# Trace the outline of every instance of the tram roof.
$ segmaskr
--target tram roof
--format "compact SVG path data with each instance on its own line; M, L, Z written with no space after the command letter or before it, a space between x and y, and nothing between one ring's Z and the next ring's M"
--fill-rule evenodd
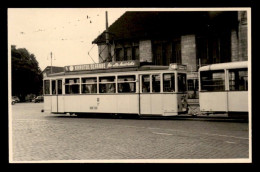
M143 65L145 66L137 67L114 69L98 69L94 70L78 71L68 71L50 74L47 76L54 76L71 75L88 74L102 73L106 73L123 72L139 71L156 70L168 70L169 68L169 66L165 66L147 65Z
M204 66L199 68L199 71L204 71L215 70L228 69L243 68L247 68L248 66L248 61L238 61L240 62L235 62L221 63L215 64Z

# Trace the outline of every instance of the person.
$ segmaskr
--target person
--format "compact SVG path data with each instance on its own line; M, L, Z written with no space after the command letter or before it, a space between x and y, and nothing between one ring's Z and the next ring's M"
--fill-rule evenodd
M108 89L107 93L114 93L115 92L115 88L113 83L109 83L108 85L107 83Z
M143 92L149 92L149 86L146 86L143 82L142 91Z

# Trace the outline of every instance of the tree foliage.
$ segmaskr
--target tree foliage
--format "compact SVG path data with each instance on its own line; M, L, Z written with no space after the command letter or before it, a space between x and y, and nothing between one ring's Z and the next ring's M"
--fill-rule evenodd
M12 46L11 51L12 71L12 95L16 95L16 96L20 97L21 100L25 100L25 96L29 94L33 94L37 95L42 94L42 72L41 70L34 54L30 54L25 48L20 48L18 49L17 50L15 46Z

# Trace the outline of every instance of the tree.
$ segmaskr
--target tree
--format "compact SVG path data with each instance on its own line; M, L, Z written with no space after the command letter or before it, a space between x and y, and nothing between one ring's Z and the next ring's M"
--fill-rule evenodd
M22 48L16 49L16 46L12 45L11 50L12 72L11 77L12 75L12 95L15 96L13 95L20 97L21 101L25 100L26 95L30 94L34 94L37 95L42 94L42 72L40 68L39 67L38 62L34 54L30 54L25 48Z

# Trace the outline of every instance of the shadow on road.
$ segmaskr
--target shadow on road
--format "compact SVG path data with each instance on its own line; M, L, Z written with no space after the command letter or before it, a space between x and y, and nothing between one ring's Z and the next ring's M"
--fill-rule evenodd
M141 116L141 117L135 114L80 114L74 115L76 114L70 115L66 114L60 115L57 114L57 115L54 114L53 116L49 116L49 117L54 118L85 118L108 119L121 119L128 120L126 119L147 120L186 120L199 121L218 122L229 122L244 123L248 123L248 118L221 117L217 116L193 116L189 115L181 116L172 116L168 117L162 116Z

